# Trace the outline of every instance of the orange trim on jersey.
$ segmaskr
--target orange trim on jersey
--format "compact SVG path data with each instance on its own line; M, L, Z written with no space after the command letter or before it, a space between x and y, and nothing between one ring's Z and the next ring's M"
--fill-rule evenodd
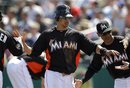
M79 63L80 57L80 51L79 51L76 56L76 66L77 68Z
M27 62L27 64L29 68L30 70L31 68L31 71L35 72L33 73L38 73L42 71L43 65L35 62Z
M51 57L49 53L49 52L48 48L45 52L46 53L46 57L48 62L47 61L46 69L49 69L50 65L50 61Z

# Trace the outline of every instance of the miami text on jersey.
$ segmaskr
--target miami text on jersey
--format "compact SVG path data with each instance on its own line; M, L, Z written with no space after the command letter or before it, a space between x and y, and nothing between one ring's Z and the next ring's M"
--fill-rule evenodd
M126 53L124 53L118 56L110 57L105 56L103 58L102 56L102 60L103 62L105 67L106 67L111 64L115 62L121 61L124 60L128 60L128 57Z
M64 41L63 46L61 41L51 40L50 40L49 44L51 48L51 52L52 52L57 49L66 48L76 50L77 48L77 43L75 42L69 41L71 42L65 41Z

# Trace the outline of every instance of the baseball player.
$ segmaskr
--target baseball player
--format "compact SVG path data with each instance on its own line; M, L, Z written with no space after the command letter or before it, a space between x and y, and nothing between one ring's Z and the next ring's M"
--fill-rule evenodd
M3 78L2 74L3 70L4 58L4 52L6 49L10 49L9 50L14 56L18 56L22 54L23 54L23 52L21 44L12 37L12 35L11 35L7 32L0 28L0 88L2 88L3 82ZM0 11L0 23L2 20L2 14Z
M76 80L78 81L76 87L76 88L80 88L80 87L83 81L83 83L84 83L90 79L93 75L101 69L102 65L104 65L113 79L115 80L114 84L114 88L130 88L130 64L129 66L130 60L130 42L129 40L129 44L126 49L124 49L124 45L119 41L123 40L123 37L121 36L113 36L111 32L112 28L113 27L110 27L108 22L106 21L100 21L102 22L98 23L96 27L97 27L97 32L98 36L102 38L103 42L101 45L106 48L108 49L112 49L118 51L120 54L117 56L112 56L114 55L109 56L109 57L105 55L103 56L96 54L95 54L91 63L90 66L89 66L84 79L82 80L84 81Z
M7 73L12 84L13 88L34 88L33 84L32 79L36 80L41 78L42 80L41 87L44 88L45 88L44 85L44 77L45 69L47 61L45 59L45 53L41 53L43 54L39 57L30 57L26 55L27 54L30 54L31 52L31 47L30 47L26 44L25 40L26 39L24 35L21 36L19 32L17 30L13 31L13 33L12 33L14 37L18 37L19 38L19 42L22 43L20 44L25 46L26 45L26 50L24 50L25 48L23 47L24 52L25 51L26 54L21 56L17 57L12 57L10 61L7 64Z
M34 88L33 84L32 79L36 80L39 79L44 78L45 69L46 63L45 59L42 57L34 57L32 58L28 56L24 55L24 56L15 57L11 58L12 59L8 62L7 67L7 73L11 82L11 83L13 87L14 88ZM42 85L42 88L44 88L44 85Z
M87 54L89 55L93 52L104 55L108 55L108 56L112 54L117 55L118 53L117 51L113 50L108 50L104 48L103 48L99 45L96 44L87 38L82 34L76 31L76 30L69 27L69 23L71 18L73 17L70 12L70 7L64 4L60 5L59 4L56 8L55 14L55 18L57 25L50 29L44 31L37 40L34 45L32 49L32 51L30 55L31 57L38 56L44 51L46 52L46 57L48 61L46 68L45 77L45 88L74 88L73 85L74 77L73 79L73 74L75 71L78 65L80 57L80 50L81 50Z

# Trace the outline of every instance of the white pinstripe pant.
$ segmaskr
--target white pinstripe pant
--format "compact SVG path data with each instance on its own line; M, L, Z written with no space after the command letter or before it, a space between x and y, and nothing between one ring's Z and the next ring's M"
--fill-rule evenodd
M34 88L33 85L33 83L30 75L28 70L26 66L26 62L22 59L23 60L20 60L16 58L13 58L8 62L7 67L7 73L8 75L10 80L13 87L14 88Z
M130 77L126 78L119 78L115 79L115 81L114 88L130 88Z
M45 88L74 88L74 79L73 74L68 75L64 75L61 73L49 70L46 70L45 75Z

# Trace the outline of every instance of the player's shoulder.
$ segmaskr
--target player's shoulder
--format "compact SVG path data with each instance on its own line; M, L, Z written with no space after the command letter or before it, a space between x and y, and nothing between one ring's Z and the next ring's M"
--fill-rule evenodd
M45 36L53 32L54 31L54 27L47 29L42 32L41 35L41 36Z
M74 34L77 35L84 35L81 33L77 30L71 27L68 27L68 33Z
M114 39L120 41L125 38L123 37L125 36L121 36L117 35L119 36L114 36Z
M3 30L5 29L0 28L0 33L2 33L8 35L7 32L8 31Z
M75 29L71 27L66 28L71 32L76 33L77 33L79 32Z
M12 36L9 32L4 30L5 29L0 28L0 35L5 36L9 38L9 37L13 37Z

